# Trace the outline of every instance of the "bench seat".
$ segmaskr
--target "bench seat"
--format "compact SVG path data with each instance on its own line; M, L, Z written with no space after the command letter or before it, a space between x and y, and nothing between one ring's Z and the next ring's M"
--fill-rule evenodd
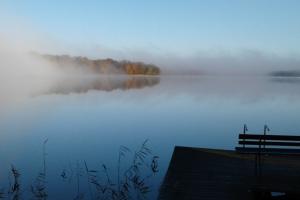
M235 149L238 153L245 154L259 154L257 153L266 154L280 154L285 155L287 154L292 155L290 154L296 155L300 155L300 149L296 149L280 148L266 148L246 147L236 147Z

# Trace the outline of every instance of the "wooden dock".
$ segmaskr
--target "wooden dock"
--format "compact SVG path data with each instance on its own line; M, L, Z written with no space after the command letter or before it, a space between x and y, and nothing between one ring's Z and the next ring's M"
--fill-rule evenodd
M246 155L240 154L235 151L183 147L175 147L171 161L167 172L161 187L158 199L163 200L192 200L196 199L205 200L231 200L276 199L300 199L300 155L266 155L261 157L262 162L261 171L261 176L256 176L254 171L255 169L255 155ZM275 194L286 194L286 197L275 197Z

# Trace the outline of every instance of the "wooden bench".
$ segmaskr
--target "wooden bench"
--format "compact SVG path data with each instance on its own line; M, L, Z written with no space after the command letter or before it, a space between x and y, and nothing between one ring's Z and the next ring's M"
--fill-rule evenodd
M239 134L239 139L238 144L243 146L237 147L236 146L236 151L240 153L257 154L300 154L300 136L282 135L274 135L250 134L242 133L244 134Z
M281 155L300 155L300 136L282 135L266 135L266 131L264 134L247 134L244 127L244 133L239 134L239 139L238 144L242 146L236 147L236 152L243 154L255 154L255 161L254 172L256 176L261 177L262 175L262 165L261 156L266 155L272 154Z

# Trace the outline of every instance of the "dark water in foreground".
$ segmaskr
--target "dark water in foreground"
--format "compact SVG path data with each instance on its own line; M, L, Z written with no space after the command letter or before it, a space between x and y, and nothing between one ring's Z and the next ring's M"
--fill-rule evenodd
M215 148L233 149L237 141L237 135L245 122L250 132L262 132L263 124L268 124L272 133L300 134L299 118L300 114L300 80L296 78L246 77L231 77L181 76L167 77L107 77L87 79L70 79L60 82L52 87L25 100L19 106L0 116L0 160L1 164L0 175L1 188L5 188L8 183L10 164L14 164L21 174L21 180L24 185L22 192L25 197L38 173L43 167L43 142L48 139L46 146L47 182L47 189L50 199L74 199L77 192L77 184L75 174L72 181L62 179L61 175L64 170L76 170L77 165L84 169L84 160L88 163L90 168L102 170L101 165L105 163L110 173L115 177L117 172L118 154L120 144L128 147L133 151L138 148L148 138L148 145L154 155L159 155L159 171L149 183L152 189L149 199L153 198L157 193L158 187L165 173L175 145ZM80 179L80 190L87 193L88 199L88 188L86 184L86 178L84 174ZM133 155L129 153L122 162L124 166L128 165Z

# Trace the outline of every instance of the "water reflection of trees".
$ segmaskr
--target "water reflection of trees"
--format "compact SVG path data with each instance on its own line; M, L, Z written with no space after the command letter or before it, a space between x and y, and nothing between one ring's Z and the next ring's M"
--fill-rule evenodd
M277 83L281 83L296 84L300 84L300 78L296 77L274 77L270 80L273 82Z
M72 78L64 79L60 81L55 85L50 88L47 92L51 94L55 93L59 94L80 93L85 93L92 90L105 91L112 91L117 89L124 90L137 89L141 89L147 87L152 87L160 83L160 78L157 76L118 76L120 77L112 76L105 76L103 77L92 77L81 79Z

